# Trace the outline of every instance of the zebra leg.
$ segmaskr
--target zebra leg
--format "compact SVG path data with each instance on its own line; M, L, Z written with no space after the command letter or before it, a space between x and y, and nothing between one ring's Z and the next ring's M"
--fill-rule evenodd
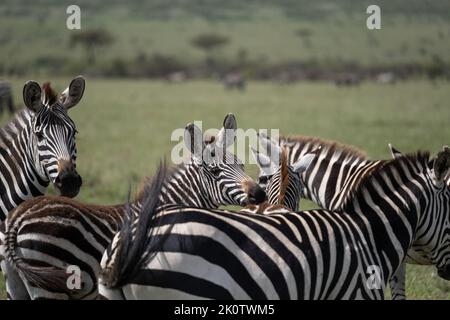
M18 273L14 268L6 259L1 262L1 269L3 273L5 280L6 284L7 298L11 300L29 300L30 298L28 291Z
M396 271L393 275L390 280L390 285L392 300L406 300L406 291L405 287L406 273L406 264L407 263L403 262Z

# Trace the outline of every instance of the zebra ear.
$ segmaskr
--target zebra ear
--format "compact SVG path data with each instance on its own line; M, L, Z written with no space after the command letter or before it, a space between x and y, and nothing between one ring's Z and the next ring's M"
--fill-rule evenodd
M225 149L232 145L233 145L236 136L237 124L235 117L232 113L231 113L226 116L224 120L222 129L219 132L217 136L216 146Z
M85 87L85 81L83 77L81 76L77 76L79 77L74 78L69 85L61 94L59 100L63 107L67 110L74 106L78 104L82 97L84 93Z
M185 144L188 150L190 151L193 156L194 160L201 163L202 161L202 154L204 147L203 137L202 132L195 124L191 123L190 123L186 126L185 130L184 137Z
M41 101L42 90L40 86L37 82L33 81L29 81L24 85L23 92L23 96L24 102L27 108L36 113L37 112L43 107L43 105Z
M281 148L278 142L274 140L267 136L264 132L259 132L258 135L259 140L265 151L268 156L272 158L278 158L281 153Z
M307 170L316 156L316 152L314 150L313 152L306 154L299 159L299 160L292 164L293 171L299 173L299 174Z
M433 164L434 178L435 176L436 182L440 183L444 182L445 179L449 173L450 169L450 150L448 146L444 146L442 151L439 152Z
M400 157L404 155L397 149L393 147L391 143L389 143L388 146L389 147L392 158L395 159Z
M266 155L259 152L252 147L251 146L252 155L260 169L261 173L260 174L264 176L268 176L272 175L276 172L277 168L277 164L273 162L271 158Z

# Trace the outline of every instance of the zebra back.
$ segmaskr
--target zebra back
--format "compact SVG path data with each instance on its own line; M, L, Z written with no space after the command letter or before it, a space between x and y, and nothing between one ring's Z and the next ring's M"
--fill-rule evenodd
M353 147L336 142L315 137L303 136L296 136L280 137L278 143L264 136L260 136L260 141L270 156L271 152L275 145L280 145L288 150L289 160L291 164L302 158L305 154L310 153L320 147L320 151L309 167L301 174L301 180L303 185L302 196L303 197L312 201L322 208L337 211L341 210L342 204L346 202L353 189L356 189L363 177L371 172L377 165L379 161L372 161L368 159L365 153Z

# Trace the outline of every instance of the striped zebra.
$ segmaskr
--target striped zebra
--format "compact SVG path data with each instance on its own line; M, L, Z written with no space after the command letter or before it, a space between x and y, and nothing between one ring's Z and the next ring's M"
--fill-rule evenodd
M270 178L265 186L267 199L264 203L248 205L238 212L265 214L278 213L284 210L286 212L295 212L298 208L303 186L300 180L300 176L309 166L321 148L321 146L311 152L304 155L297 161L292 164L289 163L287 151L284 147L275 146L272 157L263 154L252 148L252 154L257 163L258 167L266 173Z
M443 179L450 169L450 152L447 148L431 160L428 153L419 153L381 162L361 180L353 195L338 213L323 209L291 213L264 215L181 207L160 210L156 196L162 184L157 181L148 193L140 214L136 215L130 211L121 232L117 233L102 259L100 281L100 292L110 299L201 299L383 299L387 282L404 259L409 246L419 246L432 260L440 277L450 280L450 191Z
M433 261L430 259L429 255L423 253L420 246L414 246L409 249L404 263L402 263L391 282L392 292L393 296L401 297L405 297L406 295L405 285L406 281L406 263L410 264L423 265L433 265ZM388 146L391 153L392 158L398 158L403 156L403 153L398 150L389 143ZM450 188L450 175L447 174L447 176L445 179L448 187ZM444 146L443 151L449 148Z
M335 142L313 137L302 136L292 137L280 137L279 142L277 142L264 135L260 135L260 143L269 155L277 150L280 145L288 149L289 157L292 164L308 152L319 146L323 146L322 150L310 166L301 176L301 181L303 193L302 197L311 200L323 208L334 211L342 211L342 206L353 193L362 179L379 165L381 161L373 161L368 159L364 153L352 147ZM406 300L405 287L406 267L404 263L393 276L390 283L391 295L393 300ZM265 187L267 181L271 176L270 172L261 169L259 175L259 182L262 187Z
M76 148L75 139L76 129L75 124L68 115L67 111L79 103L84 93L85 83L83 77L76 77L64 91L58 96L52 90L49 83L44 84L42 90L39 84L33 81L28 81L25 85L23 91L23 97L26 108L16 114L12 120L4 127L0 131L0 221L3 221L11 210L27 199L44 194L51 181L61 195L72 197L76 196L82 183L81 179L76 170ZM9 268L8 264L2 261L1 268L6 277ZM7 292L11 289L7 285Z
M5 255L14 266L31 299L47 298L56 299L91 299L97 297L97 279L100 268L100 260L105 249L122 223L122 219L125 214L126 205L108 206L99 206L84 204L67 198L46 196L25 202L15 210L8 219L6 224ZM173 169L170 179L165 180L158 194L153 195L161 200L161 205L180 204L193 207L216 208L220 205L244 205L265 201L265 193L243 170L243 165L235 156L226 150L233 143L237 128L234 116L230 114L225 118L224 126L212 143L207 144L203 142L201 130L192 123L187 126L185 132L185 144L191 152L191 159ZM79 266L81 274L82 284L79 289L71 290L67 284L68 276L65 269L72 265ZM130 206L132 212L136 212L140 210L144 193L140 192Z
M61 195L72 197L77 194L81 185L81 178L76 171L76 148L75 139L76 129L75 124L68 115L67 110L79 103L83 95L85 84L83 77L74 78L68 87L58 98L48 83L44 85L43 95L39 84L33 81L29 81L24 85L23 96L26 108L20 112L4 127L0 131L0 180L0 220L4 220L10 210L16 207L26 199L44 194L50 182L52 182Z
M302 198L304 198L312 201L322 208L338 212L358 185L365 175L369 174L379 163L379 161L373 161L368 159L365 153L351 146L341 144L337 142L325 140L320 138L304 136L280 137L279 143L264 135L260 135L258 139L270 158L273 151L281 146L287 149L290 163L294 163L306 154L321 147L321 151L310 166L301 174L301 182L303 186ZM259 179L260 186L264 187L267 181L270 177L270 173L264 170L260 170Z

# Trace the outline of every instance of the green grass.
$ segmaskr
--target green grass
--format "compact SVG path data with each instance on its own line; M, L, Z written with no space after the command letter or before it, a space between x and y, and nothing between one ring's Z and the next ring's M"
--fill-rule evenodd
M203 128L220 128L225 113L234 112L240 128L279 128L282 134L301 134L319 136L358 146L366 151L372 158L389 158L387 143L391 143L404 152L425 149L435 153L445 144L449 144L450 130L448 122L450 118L450 84L445 82L433 84L423 81L399 83L392 86L386 86L367 83L358 88L348 88L340 89L329 83L301 83L290 86L279 86L274 84L250 82L246 92L226 92L219 83L207 82L192 82L171 85L161 82L87 79L87 87L83 101L70 112L78 127L78 169L85 182L77 200L102 204L111 204L125 201L130 183L135 188L144 176L152 174L161 158L169 158L171 147L176 143L170 141L170 133L176 128L181 128L194 120L204 120ZM434 269L427 267L408 266L407 295L413 299L450 299L450 284L433 276ZM16 101L18 101L25 79L13 79ZM67 79L54 79L54 85L60 89L67 84ZM314 208L311 203L303 201L301 205L303 209ZM257 168L250 166L247 171L255 178ZM48 79L35 79L41 81Z

